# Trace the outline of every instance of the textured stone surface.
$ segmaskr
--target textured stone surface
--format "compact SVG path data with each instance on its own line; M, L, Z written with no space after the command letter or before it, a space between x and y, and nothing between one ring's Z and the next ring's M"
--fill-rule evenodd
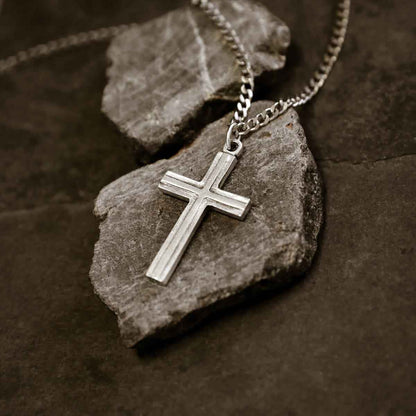
M93 292L88 275L99 226L92 213L92 200L103 186L135 166L120 145L124 141L99 109L105 82L105 44L76 50L36 62L0 79L0 323L0 414L6 416L61 415L231 416L294 415L323 416L414 416L416 412L415 297L416 159L414 155L415 105L410 76L416 72L413 58L415 0L401 0L400 5L390 0L353 0L350 30L340 60L322 92L303 110L300 117L314 155L318 159L325 189L325 221L314 263L301 283L260 302L230 310L186 335L144 353L122 347L115 318ZM0 17L0 48L2 56L39 42L82 30L135 20L143 22L186 4L188 0L37 0L25 3L5 0ZM310 74L324 47L331 23L333 2L326 0L262 0L263 4L288 24L293 36L286 67L270 80L269 99L294 92ZM64 195L67 203L62 205L54 195Z
M192 314L192 320L198 320L197 314L230 302L237 295L257 283L287 284L309 267L316 248L316 240L322 217L320 184L314 160L307 147L306 140L295 111L292 110L245 141L245 153L223 188L252 199L252 207L245 221L241 222L211 211L195 236L167 287L163 287L148 279L144 274L184 207L184 202L162 194L157 185L167 169L198 180L203 177L215 155L222 147L230 115L206 127L192 145L174 157L142 168L124 176L103 189L96 200L95 212L102 220L90 275L97 293L117 315L122 336L126 344L131 346L147 337L164 335L170 328L182 329L182 322ZM258 102L253 109L254 113L272 103Z
M109 82L104 91L102 107L104 112L124 134L133 139L140 158L144 159L170 147L183 145L186 130L190 130L190 122L196 119L200 110L212 101L227 100L236 100L239 93L239 70L229 49L222 40L219 31L200 9L187 7L169 13L120 35L113 40L108 51L108 56L112 64L108 71ZM220 0L217 4L239 34L247 50L255 75L279 69L284 65L286 48L289 44L290 32L286 25L258 4L247 0ZM206 111L200 116L207 117Z

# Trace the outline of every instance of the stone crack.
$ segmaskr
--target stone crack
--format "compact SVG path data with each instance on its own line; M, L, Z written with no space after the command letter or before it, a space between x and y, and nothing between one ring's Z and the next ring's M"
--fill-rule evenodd
M197 43L200 49L199 58L198 58L201 76L204 83L207 87L210 93L214 91L214 87L212 83L207 64L206 53L206 48L205 43L200 34L200 31L196 22L192 15L192 11L188 8L187 12L187 16L193 30L194 35Z
M340 164L351 165L369 165L382 162L387 162L396 160L401 159L413 158L416 154L414 153L408 153L410 154L405 154L376 159L370 160L351 161L347 160L336 160L329 158L318 158L314 159L321 165L326 164L330 165L331 164L342 165Z

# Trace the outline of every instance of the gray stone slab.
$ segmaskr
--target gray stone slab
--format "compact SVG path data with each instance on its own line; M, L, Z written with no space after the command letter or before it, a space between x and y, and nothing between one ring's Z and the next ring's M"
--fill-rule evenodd
M0 267L2 278L0 318L2 329L0 353L0 415L57 415L94 415L111 416L124 414L162 416L262 415L275 414L360 416L416 414L416 368L415 247L416 156L397 156L410 152L415 129L410 74L416 74L413 53L414 0L403 0L399 7L390 0L354 0L349 34L340 59L322 92L302 112L301 119L315 158L346 161L341 163L322 162L322 175L326 190L325 227L314 264L302 283L269 299L222 315L195 332L143 354L121 349L114 317L92 292L88 274L98 229L89 205L74 209L81 189L83 200L89 200L99 189L130 169L116 129L110 129L98 110L105 81L104 45L70 51L26 66L0 79L1 161ZM3 57L34 44L86 29L138 20L145 21L187 2L180 0L139 0L132 2L45 0L25 3L24 14L20 2L6 1L0 16L0 48ZM332 1L305 2L262 0L263 4L289 24L297 44L286 68L270 84L269 97L275 98L295 92L309 76L324 47L332 20ZM51 203L51 196L62 191L70 205ZM386 161L361 163L363 159L376 160L387 157Z
M186 138L185 132L202 108L213 101L233 101L238 98L240 73L233 56L218 30L202 11L193 7L186 7L168 13L159 18L131 29L114 38L108 50L108 57L112 63L108 71L109 80L104 92L102 103L103 111L129 139L133 139L140 160L146 160L170 146L181 145ZM238 33L247 50L255 75L282 68L285 62L285 52L290 40L290 33L288 27L259 4L247 0L229 1L217 1L222 11Z
M168 285L163 287L147 278L144 273L185 206L184 202L163 194L158 189L158 183L166 171L170 170L198 180L204 175L217 151L221 150L230 115L206 127L192 145L169 160L162 160L127 174L103 189L96 200L95 213L101 219L99 240L96 244L90 275L96 292L107 305L116 313L122 337L126 345L131 346L147 338L169 336L191 325L207 313L241 299L238 295L259 283L269 283L273 286L286 284L309 267L316 248L316 240L322 216L320 183L317 170L295 111L291 110L246 140L244 153L223 189L251 198L252 207L244 223L212 211L207 215ZM261 102L254 105L253 111L257 112L271 103Z

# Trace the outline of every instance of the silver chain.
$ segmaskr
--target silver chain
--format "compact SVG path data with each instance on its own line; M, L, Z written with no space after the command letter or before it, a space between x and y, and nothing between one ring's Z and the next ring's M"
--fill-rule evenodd
M281 99L255 116L247 120L247 116L253 95L254 81L251 68L247 54L241 41L229 23L216 6L208 0L192 0L192 4L204 11L220 30L231 49L235 54L236 60L241 70L241 91L238 103L227 136L225 148L231 150L233 145L237 144L236 152L241 151L241 138L265 126L290 108L300 106L311 100L323 86L337 60L345 39L349 20L350 8L350 0L340 0L337 6L336 16L331 37L321 63L307 84L300 93L285 100Z
M229 22L216 6L208 0L191 0L192 5L199 7L219 29L228 45L235 55L236 61L240 69L241 75L241 84L239 100L236 110L233 117L233 122L238 123L242 122L247 118L249 109L250 109L254 90L254 77L247 53L239 37Z
M323 86L337 60L345 39L350 13L350 0L339 0L334 24L331 37L322 61L310 80L300 93L285 100L281 99L255 116L247 120L248 114L252 101L254 89L254 77L247 53L239 37L231 25L217 7L209 0L191 0L192 5L199 7L219 29L228 45L234 54L241 73L241 83L239 99L227 136L225 147L230 151L236 143L239 151L241 150L241 138L265 126L291 107L298 107L310 101ZM137 23L133 23L102 28L72 35L37 45L29 49L20 51L16 54L0 60L0 74L10 71L19 65L30 60L50 55L56 52L75 47L109 39L128 29L137 26Z
M137 26L137 23L132 23L102 28L76 34L61 38L37 45L28 49L20 51L14 55L5 58L0 60L0 74L10 71L19 65L28 61L53 54L53 53L68 49L72 47L84 45L109 39L130 28Z

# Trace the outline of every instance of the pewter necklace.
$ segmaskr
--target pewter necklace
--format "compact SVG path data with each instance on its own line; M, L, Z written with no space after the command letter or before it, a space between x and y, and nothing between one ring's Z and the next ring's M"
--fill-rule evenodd
M167 172L160 182L159 188L165 193L188 201L188 204L152 262L146 274L149 278L162 284L167 284L209 207L221 213L243 220L250 208L250 199L222 190L221 187L235 166L243 148L242 138L266 125L291 107L298 107L310 101L323 86L338 57L345 39L349 18L350 0L339 0L332 35L322 62L300 94L285 100L279 100L252 118L247 119L253 96L254 78L247 54L237 34L216 6L208 0L192 0L192 4L200 8L218 28L235 56L241 72L241 84L239 100L227 133L223 150L217 153L207 173L201 181L196 181L172 172ZM66 37L30 48L0 61L0 74L9 71L21 63L75 46L108 39L136 25L132 24L104 28Z
M211 165L203 179L199 182L171 172L167 172L161 181L159 187L165 193L189 201L187 205L148 269L146 275L160 283L167 284L209 207L221 213L243 220L250 207L250 199L220 189L223 184L235 166L243 148L242 137L263 127L291 107L295 107L305 104L315 95L323 85L337 59L344 41L349 18L350 0L340 1L338 8L336 21L330 43L321 65L302 92L298 96L285 100L280 100L271 107L258 114L253 118L246 120L253 96L254 79L249 61L244 48L237 34L216 6L208 0L193 0L192 4L201 8L220 30L231 49L235 54L237 62L241 69L241 84L239 101L227 134L223 150L217 153Z

